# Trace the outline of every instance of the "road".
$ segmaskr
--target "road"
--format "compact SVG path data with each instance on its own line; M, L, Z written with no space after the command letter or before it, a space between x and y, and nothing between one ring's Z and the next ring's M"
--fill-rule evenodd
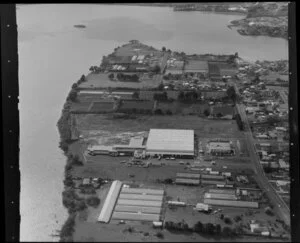
M254 170L256 175L256 179L260 187L265 189L267 195L270 200L274 205L274 209L278 214L282 218L286 224L290 226L290 212L289 208L284 201L276 192L269 182L267 177L266 177L262 166L260 163L260 159L256 151L254 138L250 127L248 119L246 114L244 105L240 104L236 104L238 111L245 126L245 131L246 141L249 153L249 156L253 159L254 165ZM239 93L238 89L235 83L234 86L238 95Z

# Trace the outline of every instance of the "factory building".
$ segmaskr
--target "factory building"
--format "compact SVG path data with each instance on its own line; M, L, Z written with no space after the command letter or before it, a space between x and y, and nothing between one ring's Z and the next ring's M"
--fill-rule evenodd
M152 156L164 156L185 157L194 157L194 130L188 130L166 129L150 129L150 130L146 146L146 154Z
M208 149L208 153L212 155L221 155L219 156L228 155L234 155L235 152L232 146L229 142L211 142L207 145Z

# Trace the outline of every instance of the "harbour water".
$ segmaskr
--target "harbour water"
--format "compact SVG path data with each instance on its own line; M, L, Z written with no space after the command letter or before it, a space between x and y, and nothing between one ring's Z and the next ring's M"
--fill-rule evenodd
M62 198L65 157L58 147L59 141L59 136L56 124L60 116L64 102L71 85L79 79L82 74L87 74L90 65L99 65L103 55L109 54L116 47L134 39L157 48L165 47L175 51L183 51L188 54L200 53L231 54L238 52L241 57L251 60L275 60L288 58L288 45L286 40L277 38L240 36L235 30L227 29L227 25L230 21L243 16L223 14L192 12L173 12L172 8L148 7L119 5L65 4L60 5L54 4L19 5L17 11L19 42L20 128L20 160L21 182L21 200L20 204L21 218L21 241L58 241L51 234L60 229L67 217L67 212L62 204ZM84 24L87 28L73 28L77 24Z

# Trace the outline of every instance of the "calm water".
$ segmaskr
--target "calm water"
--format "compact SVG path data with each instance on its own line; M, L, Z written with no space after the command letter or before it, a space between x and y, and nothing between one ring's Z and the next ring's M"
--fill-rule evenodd
M241 17L228 15L194 12L174 12L169 8L126 6L92 5L51 5L42 5L18 6L17 17L19 36L19 71L20 93L20 159L21 181L21 241L56 241L57 239L50 236L55 230L59 229L68 215L62 204L61 193L63 189L63 173L65 162L65 158L58 147L59 139L56 123L59 118L65 98L71 86L82 74L86 74L90 66L100 64L103 55L107 55L117 46L132 39L136 39L158 48L164 46L173 50L183 51L190 54L197 53L216 53L225 54L238 52L240 56L250 60L265 59L269 60L282 59L287 59L287 41L277 38L240 36L236 31L228 29L226 25L232 20ZM75 29L73 24L85 24L87 29Z

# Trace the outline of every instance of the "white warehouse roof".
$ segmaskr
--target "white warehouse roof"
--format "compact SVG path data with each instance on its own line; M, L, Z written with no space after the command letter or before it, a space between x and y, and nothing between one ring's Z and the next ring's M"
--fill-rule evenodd
M148 154L168 154L189 155L194 155L194 130L188 130L166 129L150 129L148 138L146 148Z

